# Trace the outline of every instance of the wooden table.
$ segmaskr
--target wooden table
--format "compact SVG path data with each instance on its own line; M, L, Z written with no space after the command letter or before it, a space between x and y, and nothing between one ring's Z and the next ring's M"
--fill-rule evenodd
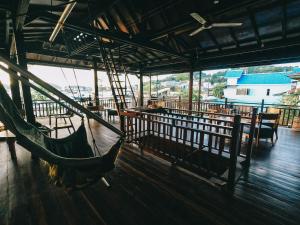
M101 118L102 116L102 112L105 113L105 109L102 105L94 106L96 105L91 105L89 106L88 104L87 109L96 114L100 116Z
M5 130L0 132L0 141L6 141L11 155L12 159L16 159L15 145L16 137L14 134L7 130Z

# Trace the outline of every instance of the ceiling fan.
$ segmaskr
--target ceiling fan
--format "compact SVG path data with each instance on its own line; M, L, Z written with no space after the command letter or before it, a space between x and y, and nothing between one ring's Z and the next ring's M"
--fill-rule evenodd
M200 32L204 30L213 28L214 27L235 27L242 26L242 23L229 23L231 22L225 23L211 23L207 21L197 13L193 12L195 13L191 13L190 16L191 16L202 25L197 29L188 35L193 36Z

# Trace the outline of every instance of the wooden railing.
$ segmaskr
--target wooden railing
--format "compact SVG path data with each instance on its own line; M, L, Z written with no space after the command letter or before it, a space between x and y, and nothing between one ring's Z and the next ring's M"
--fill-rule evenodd
M242 149L243 135L245 125L248 125L250 130L254 131L255 121L251 124L252 118L243 118L250 120L250 123L241 120L241 115L222 115L225 117L215 117L211 115L207 117L203 114L198 116L185 114L180 114L170 111L165 114L156 114L128 111L123 113L125 124L124 132L126 133L127 141L135 143L140 147L141 151L146 150L184 168L192 171L206 177L213 177L217 178L223 182L226 182L228 190L232 190L238 175L236 169L238 159L244 161L243 165L249 166L252 147L252 138L248 138L244 149Z
M49 100L40 100L38 101L33 101L33 109L35 117L46 117L50 115L61 114L65 113L69 110L56 102ZM102 108L106 109L116 109L114 100L110 98L105 98L107 99L99 99L99 105L104 107ZM81 101L77 100L78 103L84 106L86 106L91 102L87 99L85 99ZM131 103L130 99L126 99L128 105ZM65 104L71 108L72 108L69 104L65 103ZM95 104L94 102L91 103Z
M192 111L213 111L211 110L219 111L223 111L229 109L236 114L243 116L249 116L250 118L253 108L258 108L259 112L275 112L280 114L279 125L284 126L292 126L295 117L300 117L300 106L296 106L279 104L268 104L263 101L260 103L244 103L228 101L225 100L225 102L192 101ZM187 110L189 109L188 101L180 99L164 99L164 106L168 108Z

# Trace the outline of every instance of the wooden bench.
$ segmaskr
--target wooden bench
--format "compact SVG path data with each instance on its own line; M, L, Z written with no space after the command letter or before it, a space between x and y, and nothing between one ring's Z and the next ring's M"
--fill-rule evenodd
M0 141L6 141L10 152L11 156L12 159L16 159L15 145L16 137L14 134L7 130L5 130L0 132Z

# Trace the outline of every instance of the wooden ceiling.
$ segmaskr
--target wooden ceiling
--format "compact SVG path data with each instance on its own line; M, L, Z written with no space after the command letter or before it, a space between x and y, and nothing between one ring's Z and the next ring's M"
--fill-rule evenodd
M98 39L104 45L112 50L117 62L125 65L128 71L135 73L166 73L187 71L191 69L197 70L244 66L284 62L300 61L300 0L271 0L265 1L237 0L220 0L216 5L214 0L107 0L77 0L77 4L66 21L63 31L59 33L53 44L49 44L49 38L56 24L68 1L46 0L27 0L29 6L24 18L23 33L28 61L32 63L60 65L90 68L93 64L93 59L97 60L99 69L104 69L98 43ZM15 4L0 3L0 17L4 18L0 24L0 48L10 48L13 35L13 25L21 16L18 11L26 0L15 0ZM189 14L193 12L197 12L210 22L242 22L243 26L234 28L213 28L209 30L205 30L192 37L188 34L200 26Z

